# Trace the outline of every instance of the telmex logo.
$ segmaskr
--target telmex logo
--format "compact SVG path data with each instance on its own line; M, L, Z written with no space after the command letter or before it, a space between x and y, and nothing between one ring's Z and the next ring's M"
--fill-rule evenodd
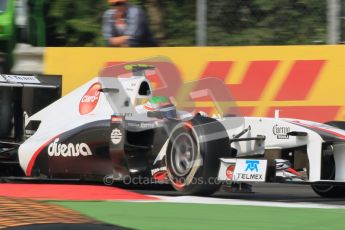
M252 171L256 171L256 172L260 171L258 169L258 164L261 163L257 160L246 160L246 164L247 164L245 171L247 172L248 170Z
M59 142L59 138L56 138L53 143L51 143L48 147L48 155L51 157L56 156L56 157L60 156L65 157L73 157L84 156L88 156L92 155L92 153L89 146L85 143L73 144L74 143L64 144L60 144Z
M101 84L97 82L90 86L90 87L86 93L85 93L80 102L79 107L79 111L81 115L84 115L89 113L93 111L96 106L98 102L100 93L99 91L101 88Z

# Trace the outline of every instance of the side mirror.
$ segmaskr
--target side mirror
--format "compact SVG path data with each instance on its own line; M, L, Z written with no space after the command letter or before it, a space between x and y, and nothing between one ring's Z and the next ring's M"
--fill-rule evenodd
M108 93L119 93L119 89L111 88L103 88L99 90L99 92Z

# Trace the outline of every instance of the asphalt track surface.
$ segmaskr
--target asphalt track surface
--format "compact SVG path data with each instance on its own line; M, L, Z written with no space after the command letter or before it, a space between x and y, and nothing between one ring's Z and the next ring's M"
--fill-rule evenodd
M224 199L224 201L235 200L257 201L268 202L275 202L294 203L296 204L301 203L305 203L327 205L335 205L341 208L345 208L345 198L323 198L319 196L313 191L309 185L283 184L254 184L252 188L252 192L231 193L223 191L219 191L211 197ZM179 196L178 192L171 190L148 190L136 189L133 191L147 195L168 196L174 197Z

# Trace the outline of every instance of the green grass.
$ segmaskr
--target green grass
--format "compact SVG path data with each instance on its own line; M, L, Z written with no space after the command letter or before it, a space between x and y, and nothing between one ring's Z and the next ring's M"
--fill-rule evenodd
M322 229L345 229L345 209L315 209L293 208L260 207L250 206L213 205L201 204L154 203L111 202L59 202L55 201L54 203L80 212L83 214L104 222L121 226L140 229L226 229L247 230L270 229L274 230L309 229L317 230Z

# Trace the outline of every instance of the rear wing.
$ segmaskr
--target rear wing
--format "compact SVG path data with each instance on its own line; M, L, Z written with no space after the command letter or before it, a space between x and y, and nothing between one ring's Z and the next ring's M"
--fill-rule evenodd
M25 124L25 118L32 115L55 101L61 97L62 89L62 75L16 75L0 74L0 149L1 147L1 143L8 142L14 142L19 143L24 140L25 136L24 132Z
M41 80L39 76L33 75L14 75L0 74L0 87L23 87L42 88L51 88L55 89L60 87L62 85L60 84L50 84L46 82L41 78Z

